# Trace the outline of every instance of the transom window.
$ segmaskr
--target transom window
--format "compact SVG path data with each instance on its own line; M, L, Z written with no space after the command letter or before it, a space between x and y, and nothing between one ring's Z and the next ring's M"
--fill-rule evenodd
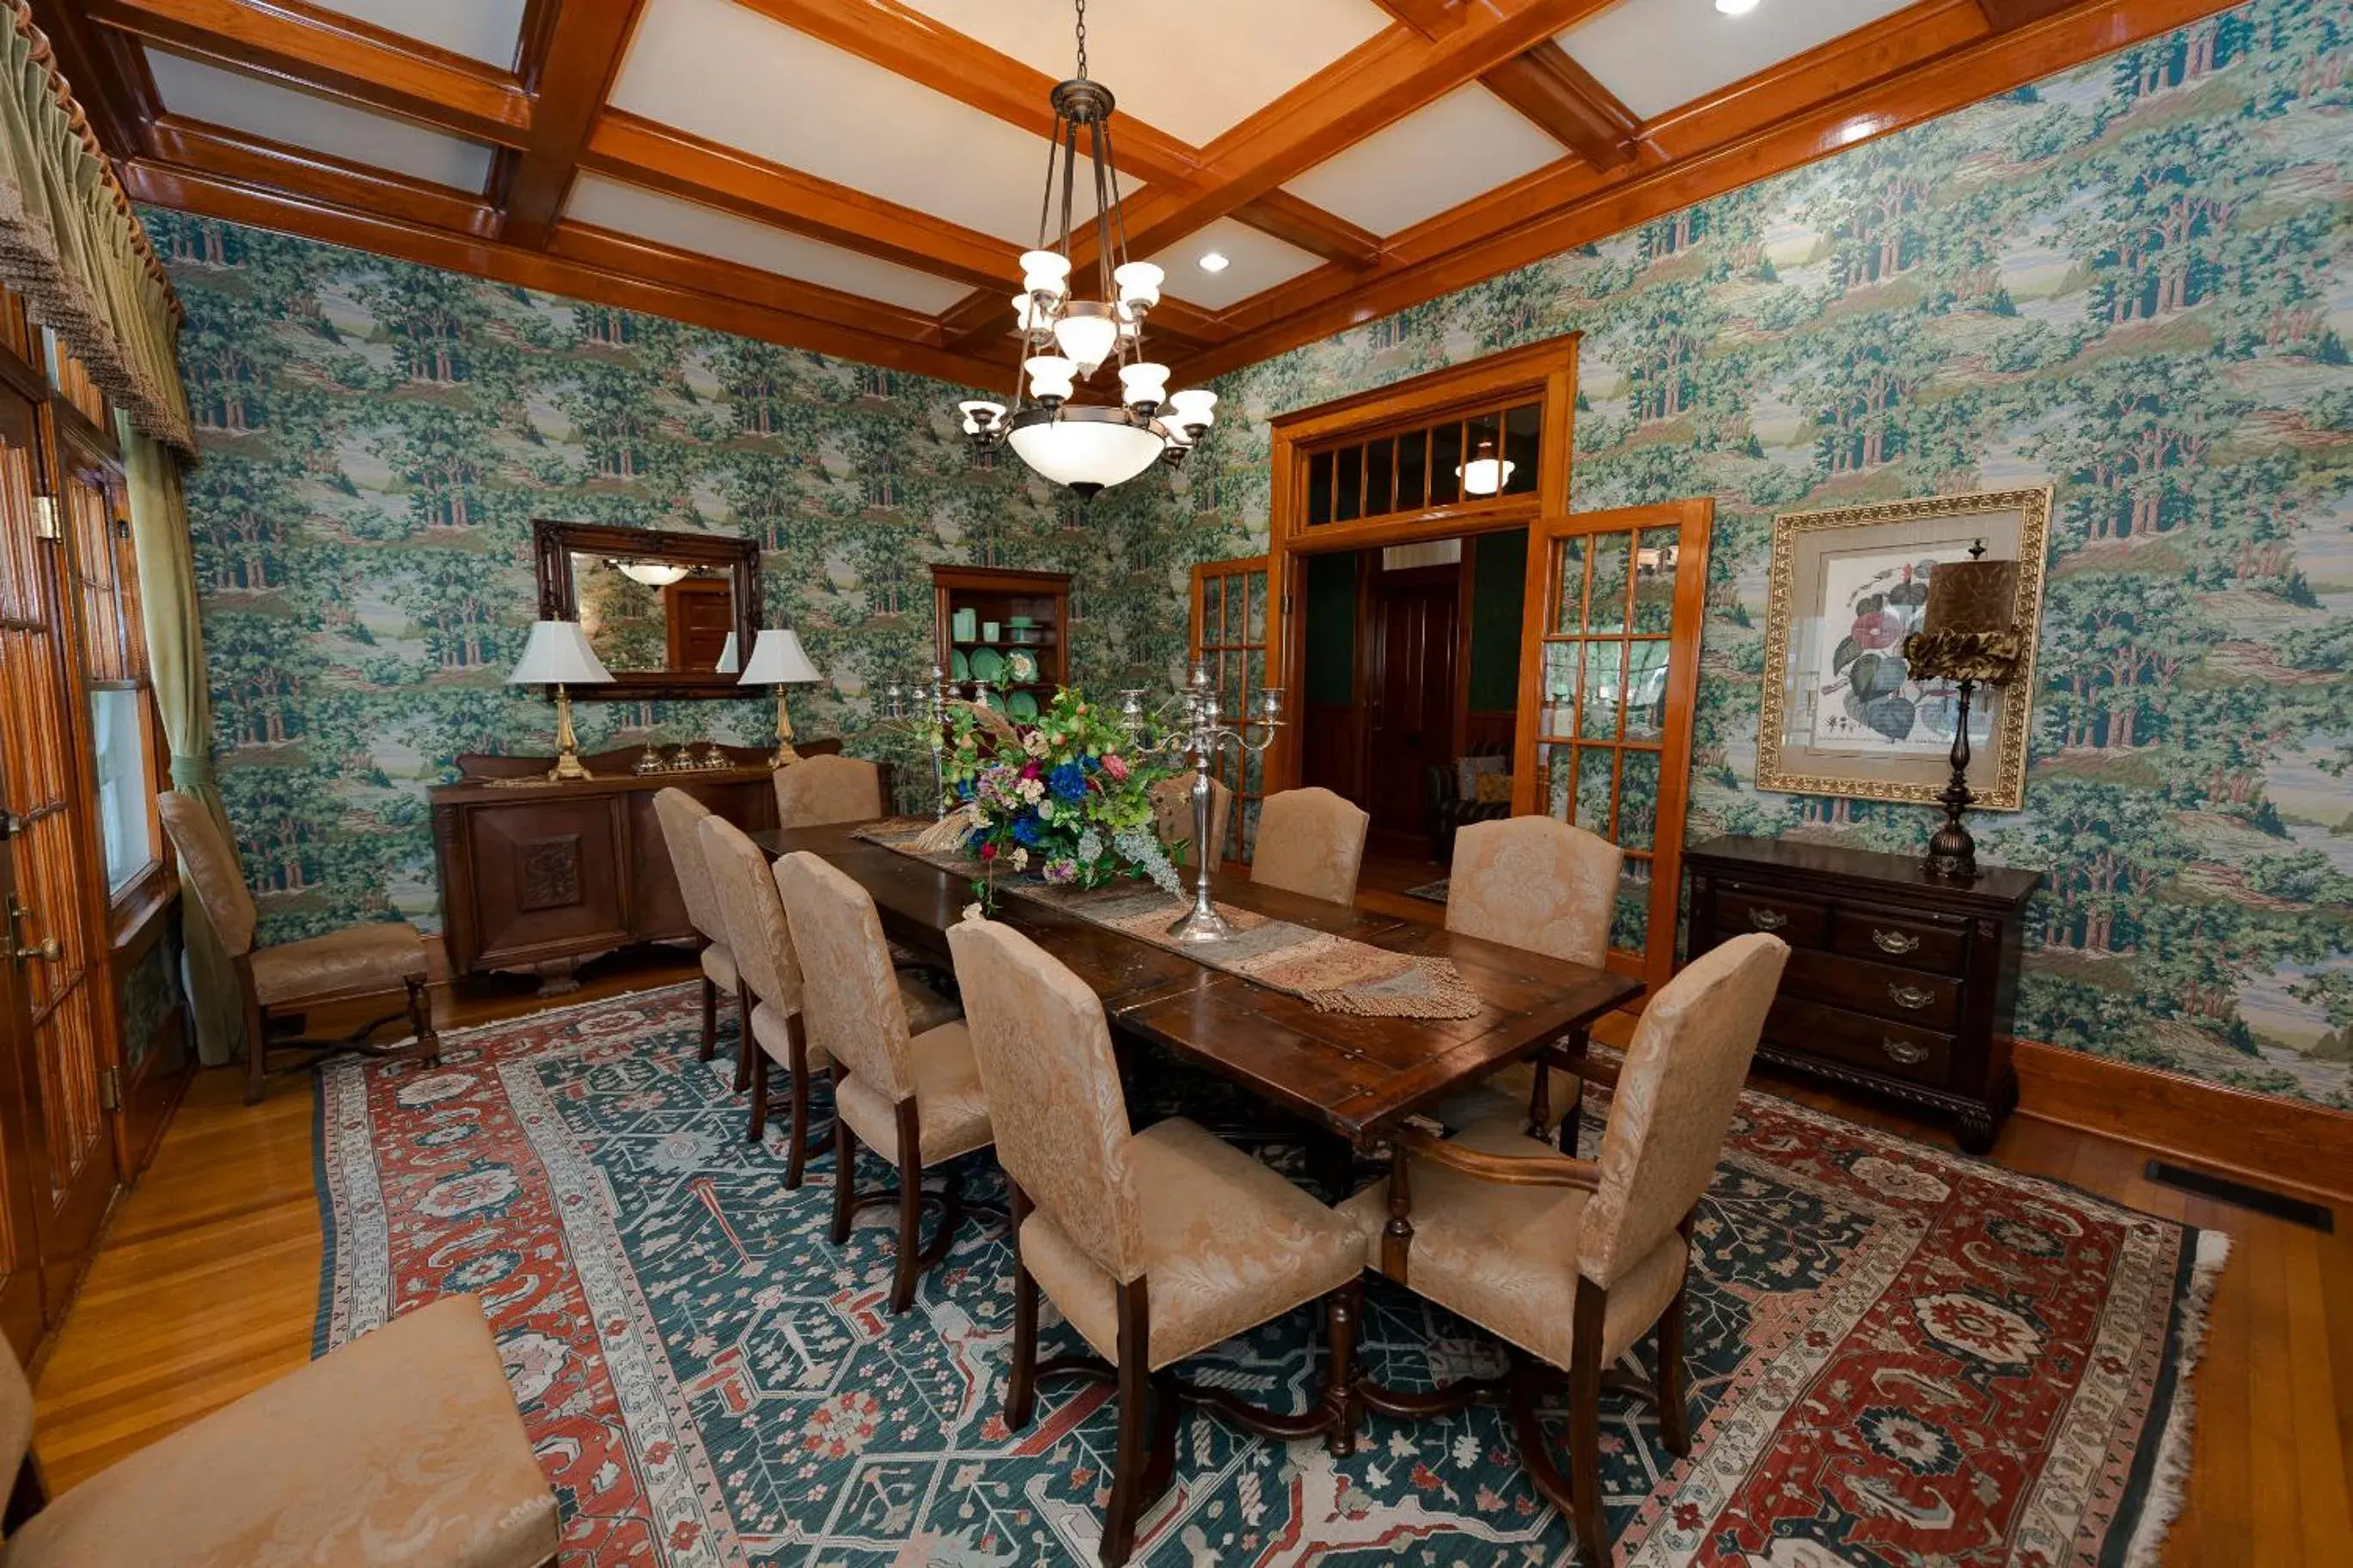
M1543 406L1540 398L1455 414L1364 438L1350 439L1308 452L1304 522L1310 529L1449 508L1475 506L1536 491L1542 454Z

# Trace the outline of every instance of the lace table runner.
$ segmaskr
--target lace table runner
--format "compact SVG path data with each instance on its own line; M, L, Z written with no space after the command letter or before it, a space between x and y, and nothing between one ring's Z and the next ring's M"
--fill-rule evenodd
M1167 930L1189 905L1150 884L1129 880L1093 889L1057 887L1028 877L998 876L997 892L1050 906L1306 1001L1319 1011L1374 1017L1461 1019L1477 1016L1484 1004L1448 960L1402 953L1221 903L1216 908L1234 930L1229 939L1208 942L1178 942ZM952 872L980 879L983 865L960 851L925 853L913 843L935 825L925 819L895 819L858 830L854 836Z

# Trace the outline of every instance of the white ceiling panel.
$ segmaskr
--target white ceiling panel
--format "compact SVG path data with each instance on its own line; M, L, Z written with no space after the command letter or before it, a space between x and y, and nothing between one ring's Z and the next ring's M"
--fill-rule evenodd
M726 0L650 0L610 98L617 108L1018 244L1035 241L1048 144L1040 138ZM1079 210L1092 216L1087 182L1082 179Z
M1753 11L1734 17L1717 12L1712 0L1623 0L1555 40L1639 116L1650 119L1905 7L1912 0L1763 0Z
M512 68L515 61L526 0L311 0L319 6L401 35L504 68Z
M1165 293L1207 310L1220 311L1248 297L1312 270L1322 264L1321 258L1229 217L1221 218L1188 238L1149 258L1166 271ZM1200 258L1212 253L1225 257L1229 266L1214 274L1199 267Z
M1372 0L1190 0L1189 4L1103 5L1088 16L1089 75L1113 91L1118 111L1194 145L1205 143L1388 26L1392 18ZM904 0L909 7L1059 80L1074 74L1075 47L1071 0Z
M1320 164L1286 184L1291 193L1386 237L1566 156L1558 142L1484 88L1469 83Z
M145 53L166 112L472 193L480 193L485 184L492 151L487 146L153 48Z
M576 178L565 212L565 218L929 314L943 311L970 291L965 285L770 226L740 216L595 174L584 174Z

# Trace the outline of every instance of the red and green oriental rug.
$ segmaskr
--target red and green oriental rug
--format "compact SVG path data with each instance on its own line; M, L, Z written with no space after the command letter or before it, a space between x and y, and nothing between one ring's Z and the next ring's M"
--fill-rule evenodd
M681 987L447 1036L440 1068L340 1062L321 1075L319 1182L329 1245L318 1332L322 1351L448 1292L482 1297L541 1462L564 1505L567 1564L1092 1564L1113 1413L1098 1385L1049 1384L1031 1430L1008 1436L998 1418L1011 1302L1006 1241L973 1220L903 1319L884 1311L892 1250L881 1210L839 1252L826 1241L830 1159L788 1194L778 1145L749 1146L725 1062L697 1063L694 994ZM1606 1403L1602 1473L1621 1563L2116 1565L2153 1561L2189 1450L2189 1373L2223 1238L1750 1093L1700 1223L1692 1327L1694 1455L1675 1462L1635 1401ZM1497 1410L1410 1424L1371 1418L1354 1458L1249 1437L1200 1415L1187 1418L1174 1492L1147 1518L1134 1561L1148 1564L1566 1563L1569 1536L1525 1479ZM1368 1369L1393 1384L1426 1386L1488 1368L1490 1351L1465 1325L1375 1279L1366 1324ZM1187 1372L1263 1401L1309 1401L1321 1352L1305 1310L1226 1345ZM996 1184L986 1152L967 1162L967 1189ZM1074 1339L1050 1322L1046 1354Z

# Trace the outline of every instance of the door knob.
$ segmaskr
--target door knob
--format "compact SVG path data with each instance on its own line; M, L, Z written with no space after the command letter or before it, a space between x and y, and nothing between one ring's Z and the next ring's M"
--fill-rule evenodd
M54 935L47 937L37 944L21 945L17 938L18 925L31 918L35 911L18 902L12 897L8 904L9 930L9 948L12 960L19 964L35 958L55 963L61 954L60 943Z

